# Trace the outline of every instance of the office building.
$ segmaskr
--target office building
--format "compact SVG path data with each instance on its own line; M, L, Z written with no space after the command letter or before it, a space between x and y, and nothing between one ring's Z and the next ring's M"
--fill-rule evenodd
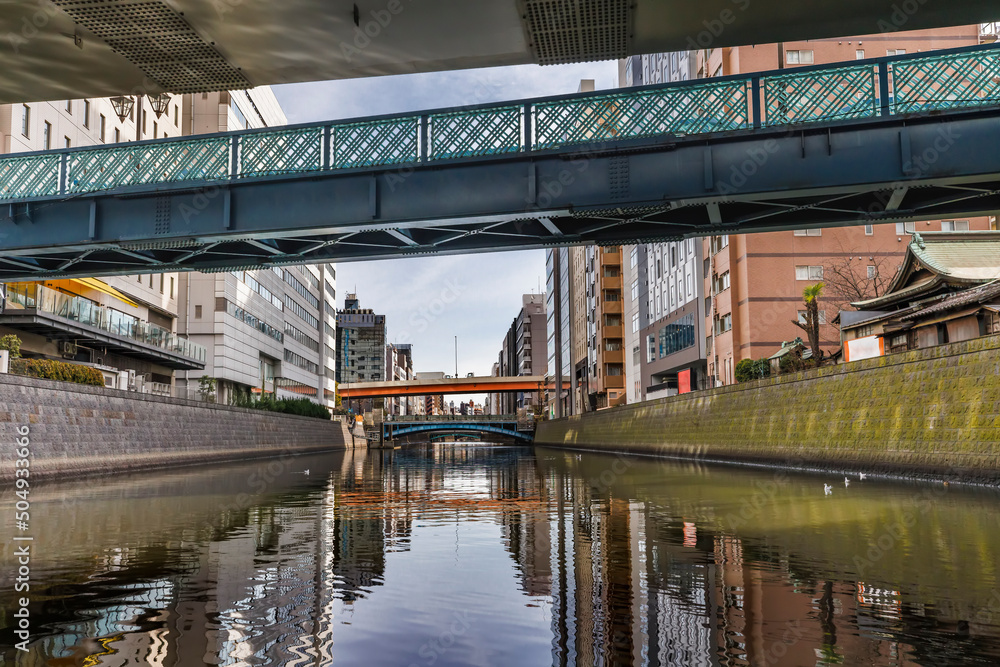
M349 395L349 384L363 382L382 381L387 378L386 351L386 319L384 315L378 315L371 309L362 309L357 294L347 293L344 308L336 313L336 381L342 385L341 390ZM382 399L349 400L350 406L356 412L366 412L383 405Z

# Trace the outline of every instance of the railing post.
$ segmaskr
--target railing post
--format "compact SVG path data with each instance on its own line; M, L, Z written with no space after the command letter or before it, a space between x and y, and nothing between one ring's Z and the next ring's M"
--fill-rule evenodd
M889 71L888 62L883 60L878 63L879 90L880 102L880 116L886 116L890 115L890 100L889 95L890 91L889 80Z
M239 162L238 160L239 144L240 135L234 135L231 139L231 147L230 170L229 175L230 179L236 179L238 175L238 170Z
M68 163L69 153L63 153L60 157L58 180L57 186L59 195L66 195L68 188Z
M426 163L429 159L429 132L430 118L426 115L421 115L419 121L419 161Z
M322 145L321 168L323 170L329 170L331 165L331 144L332 126L324 126L322 130Z
M524 152L529 152L533 149L532 134L533 125L532 122L532 105L529 103L525 103L523 111L523 122L524 132L522 148Z
M762 126L761 107L761 80L759 76L755 76L751 78L751 115L752 127L759 130Z

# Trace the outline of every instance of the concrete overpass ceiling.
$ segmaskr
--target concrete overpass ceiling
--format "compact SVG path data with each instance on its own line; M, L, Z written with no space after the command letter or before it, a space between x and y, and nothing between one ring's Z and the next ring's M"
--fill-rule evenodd
M610 59L629 54L859 34L990 21L998 17L992 0L913 0L913 6L893 0L788 3L783 0L344 0L42 0L35 2L0 0L0 45L5 69L0 77L0 103L101 96L123 93L194 92L296 82L533 63L550 64Z

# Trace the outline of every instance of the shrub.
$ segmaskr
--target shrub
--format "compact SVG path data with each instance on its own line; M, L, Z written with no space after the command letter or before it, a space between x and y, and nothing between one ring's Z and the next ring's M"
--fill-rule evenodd
M8 335L0 336L0 350L6 350L10 352L9 358L12 360L21 358L20 350L21 342L17 335L10 334Z
M92 367L52 360L42 359L16 359L11 362L11 372L15 374L39 378L105 387L104 376L100 371Z
M744 382L770 376L770 363L766 358L756 360L748 359L744 359L737 363L735 370L735 379L739 382Z
M231 406L263 410L329 420L331 418L329 409L306 398L299 398L295 399L285 398L276 399L272 396L257 398L246 392L235 392L230 400Z

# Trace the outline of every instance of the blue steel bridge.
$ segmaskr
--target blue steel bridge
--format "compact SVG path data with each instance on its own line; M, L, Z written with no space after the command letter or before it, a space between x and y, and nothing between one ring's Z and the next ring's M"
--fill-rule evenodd
M187 270L216 271L302 263L488 251L587 243L609 244L676 239L691 236L988 214L1000 208L1000 45L974 47L629 89L221 134L14 155L0 159L0 281Z

